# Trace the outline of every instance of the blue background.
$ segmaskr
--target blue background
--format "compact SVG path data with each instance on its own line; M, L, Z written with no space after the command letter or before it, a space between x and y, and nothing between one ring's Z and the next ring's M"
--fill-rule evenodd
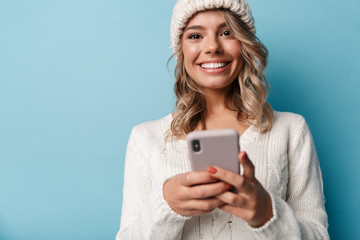
M173 60L167 69L166 62L171 55L169 35L171 12L175 1L152 0L113 1L109 0L20 1L0 0L0 240L35 239L114 239L119 226L121 211L124 156L128 137L132 126L141 122L160 118L172 111L175 101L173 90ZM360 123L360 99L358 95L360 87L360 0L332 1L250 0L256 22L258 36L270 51L268 77L272 89L270 101L276 110L300 113L306 118L314 136L323 173L327 209L330 226L329 231L332 239L360 239L359 221L360 205L359 177L360 163L359 145Z

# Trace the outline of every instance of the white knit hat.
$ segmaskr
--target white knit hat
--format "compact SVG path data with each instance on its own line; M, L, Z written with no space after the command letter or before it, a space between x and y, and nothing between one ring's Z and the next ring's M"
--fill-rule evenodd
M230 10L231 11L240 17L243 22L247 24L251 32L255 34L256 30L254 24L254 20L251 13L251 10L248 4L245 0L178 0L174 7L171 21L170 32L172 45L171 46L175 52L178 48L180 43L180 37L189 19L193 15L197 12L212 9L217 9L221 8Z

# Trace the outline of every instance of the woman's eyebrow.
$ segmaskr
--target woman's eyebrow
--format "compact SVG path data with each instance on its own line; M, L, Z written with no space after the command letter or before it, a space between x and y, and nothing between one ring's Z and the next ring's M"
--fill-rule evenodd
M188 30L201 30L205 29L203 26L199 25L194 25L187 27L184 31L184 32ZM216 27L219 29L227 26L227 25L225 22L220 24Z
M217 28L219 28L217 29L223 28L227 26L227 25L224 21L224 23L219 24Z
M200 30L204 29L204 27L199 25L192 25L194 26L190 26L185 29L184 32L188 30L195 30L202 29Z

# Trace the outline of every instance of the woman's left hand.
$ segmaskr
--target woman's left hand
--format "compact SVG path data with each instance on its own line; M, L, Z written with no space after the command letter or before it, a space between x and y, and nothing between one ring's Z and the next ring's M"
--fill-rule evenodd
M215 166L209 167L208 172L214 177L233 186L237 191L238 193L228 191L217 196L217 198L226 203L226 204L219 208L231 214L241 218L253 227L260 227L262 226L273 217L271 197L261 184L255 177L255 168L247 156L246 152L239 152L239 160L243 167L244 171L243 175L236 174L232 172L225 170Z

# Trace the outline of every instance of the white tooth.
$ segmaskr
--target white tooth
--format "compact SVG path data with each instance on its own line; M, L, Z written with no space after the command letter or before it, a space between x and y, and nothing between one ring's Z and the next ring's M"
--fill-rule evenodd
M226 66L226 63L205 63L200 65L202 66L200 67L207 69L212 68L210 69L220 68Z

